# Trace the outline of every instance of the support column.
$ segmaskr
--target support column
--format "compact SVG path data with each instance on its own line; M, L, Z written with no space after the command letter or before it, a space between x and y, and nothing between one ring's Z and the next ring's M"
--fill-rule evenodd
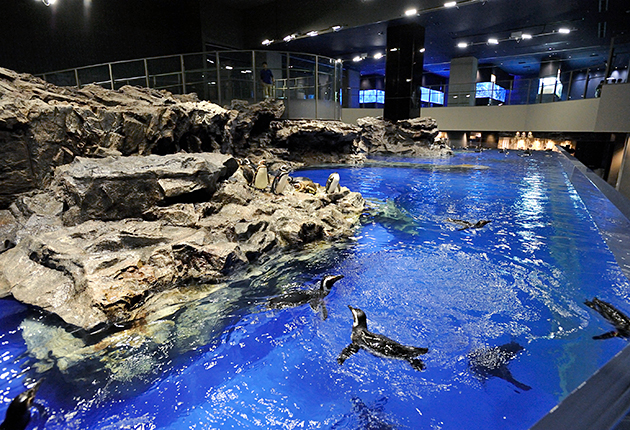
M448 106L474 106L475 102L478 61L476 57L461 57L452 59L450 66L448 93Z
M384 118L393 121L401 120L419 116L420 112L419 103L419 94L422 78L424 43L424 27L415 22L389 25L387 31L387 45L386 62Z

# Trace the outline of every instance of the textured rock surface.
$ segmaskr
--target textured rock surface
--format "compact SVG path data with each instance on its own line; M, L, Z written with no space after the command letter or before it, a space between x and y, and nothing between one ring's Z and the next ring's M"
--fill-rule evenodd
M228 275L265 256L288 247L299 247L315 241L334 240L351 235L364 206L363 197L344 188L334 194L326 194L321 187L316 195L289 190L283 196L249 188L239 170L227 180L227 174L233 172L234 158L219 154L177 154L170 156L144 156L87 160L81 159L56 171L55 191L21 196L8 211L2 212L4 238L17 245L0 253L0 297L9 295L57 315L70 324L89 330L97 326L146 318L149 312L142 306L157 294L194 282L219 283ZM169 188L159 181L177 177L177 185ZM63 220L77 221L85 218L92 220L71 226L64 225ZM166 195L175 198L184 196L190 201L170 203ZM85 212L72 213L75 208L85 208ZM146 186L146 177L154 181ZM94 172L91 179L85 172Z

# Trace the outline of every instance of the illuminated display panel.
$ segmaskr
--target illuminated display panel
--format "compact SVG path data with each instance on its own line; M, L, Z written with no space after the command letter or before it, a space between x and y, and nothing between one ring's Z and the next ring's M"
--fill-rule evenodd
M476 85L476 98L488 98L502 102L505 102L507 90L500 86L492 82L477 82Z
M377 90L374 89L370 90L359 90L359 104L368 103L375 103L384 104L384 90Z

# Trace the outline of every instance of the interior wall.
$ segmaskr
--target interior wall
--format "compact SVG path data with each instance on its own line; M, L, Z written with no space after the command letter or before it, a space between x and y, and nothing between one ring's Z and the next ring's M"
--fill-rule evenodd
M94 64L130 59L202 51L202 40L198 0L133 0L61 0L49 7L37 0L1 0L0 5L0 66L27 73L41 73Z

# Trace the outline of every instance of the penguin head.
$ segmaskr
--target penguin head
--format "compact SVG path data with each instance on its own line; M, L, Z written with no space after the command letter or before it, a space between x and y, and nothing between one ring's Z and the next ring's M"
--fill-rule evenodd
M367 328L367 319L366 315L361 309L352 307L353 306L348 306L351 311L352 311L353 317L353 327L357 327L361 326Z
M321 282L320 287L321 290L330 291L334 283L343 278L344 278L344 275L328 275L323 278Z
M13 422L21 421L26 423L30 420L29 410L32 405L42 380L39 380L29 389L21 393L12 400L6 413L6 421ZM22 421L26 418L26 421Z

